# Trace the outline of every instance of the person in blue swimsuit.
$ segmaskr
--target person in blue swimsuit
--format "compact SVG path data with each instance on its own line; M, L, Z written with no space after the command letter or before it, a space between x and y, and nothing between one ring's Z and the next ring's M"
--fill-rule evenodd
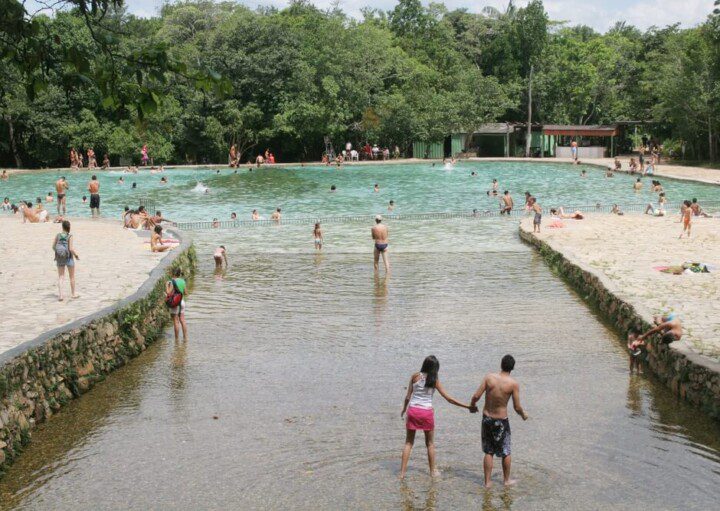
M371 233L374 244L374 268L375 272L378 272L379 260L381 256L385 267L386 274L388 274L390 270L390 265L388 257L388 238L389 236L387 226L382 224L382 215L378 215L374 218L376 223L371 229Z

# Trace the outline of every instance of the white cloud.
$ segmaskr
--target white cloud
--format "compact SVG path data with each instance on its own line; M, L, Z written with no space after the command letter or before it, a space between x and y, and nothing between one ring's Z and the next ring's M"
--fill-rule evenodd
M664 26L679 22L684 26L691 26L703 22L713 7L713 0L544 0L546 9L553 20L567 20L571 25L580 24L588 25L599 31L605 31L619 21L625 21L641 29L645 29L653 25ZM396 4L396 0L341 0L338 5L350 15L360 16L360 7L368 6L386 10L392 9ZM488 0L477 2L470 0L445 0L445 4L449 9L466 8L473 12L479 12L486 6L492 6L504 11L508 3L508 0ZM156 15L163 0L126 0L126 4L131 13L146 17ZM282 8L288 5L288 0L241 0L247 6L270 5ZM313 2L318 8L325 9L334 6L334 0L316 0ZM516 0L515 5L524 6L529 0ZM429 0L422 0L426 6Z

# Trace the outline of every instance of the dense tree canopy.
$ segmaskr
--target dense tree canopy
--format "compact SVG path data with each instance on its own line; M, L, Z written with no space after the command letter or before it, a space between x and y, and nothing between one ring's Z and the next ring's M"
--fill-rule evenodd
M533 87L532 105L534 122L591 124L633 119L650 122L655 135L671 144L683 139L694 158L717 158L717 133L720 126L720 22L715 12L698 28L654 27L644 32L620 23L602 35L585 26L570 26L550 20L540 0L518 9L511 1L505 10L486 8L480 13L447 9L441 4L402 0L389 12L365 9L362 19L352 19L338 9L321 10L301 0L284 9L262 8L253 10L235 2L181 1L165 4L156 18L142 19L125 13L121 0L66 0L60 9L29 14L18 0L0 0L0 165L66 166L69 147L93 148L97 154L109 153L113 161L139 158L139 148L147 142L156 161L191 162L225 162L229 145L234 142L245 159L270 146L280 160L318 159L325 135L337 142L367 140L408 151L413 140L431 141L493 121L523 121L527 118L529 80Z

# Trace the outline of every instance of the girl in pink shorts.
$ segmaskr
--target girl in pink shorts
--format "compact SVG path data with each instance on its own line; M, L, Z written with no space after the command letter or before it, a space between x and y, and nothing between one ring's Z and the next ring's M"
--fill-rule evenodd
M424 431L426 444L428 452L429 467L431 475L435 476L439 475L435 461L434 430L434 414L432 402L435 389L451 404L473 411L469 405L460 402L448 395L438 379L439 365L438 359L431 355L425 359L419 372L412 375L402 410L401 417L407 412L406 427L406 439L402 454L402 458L400 478L404 479L410 455L414 443L416 431L420 430Z

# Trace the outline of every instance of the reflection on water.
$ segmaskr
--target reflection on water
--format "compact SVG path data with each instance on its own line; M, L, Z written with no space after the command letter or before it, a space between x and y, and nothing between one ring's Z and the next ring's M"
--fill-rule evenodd
M720 479L720 431L716 424L672 397L666 389L645 377L629 376L623 344L584 304L547 270L537 254L519 244L509 251L438 253L395 251L393 278L372 275L372 252L312 254L243 252L241 243L227 243L231 265L221 280L216 280L211 256L215 240L199 240L201 268L187 306L191 342L174 344L171 335L38 430L29 449L0 482L1 507L33 509L494 509L709 509L716 506ZM440 480L428 477L424 446L414 448L406 483L397 480L404 430L399 414L407 378L430 352L441 360L441 377L450 394L468 400L486 371L496 370L501 356L510 351L518 360L516 371L530 418L526 423L512 415L515 488L501 488L499 465L494 475L495 488L483 490L479 419L437 400L437 446Z

